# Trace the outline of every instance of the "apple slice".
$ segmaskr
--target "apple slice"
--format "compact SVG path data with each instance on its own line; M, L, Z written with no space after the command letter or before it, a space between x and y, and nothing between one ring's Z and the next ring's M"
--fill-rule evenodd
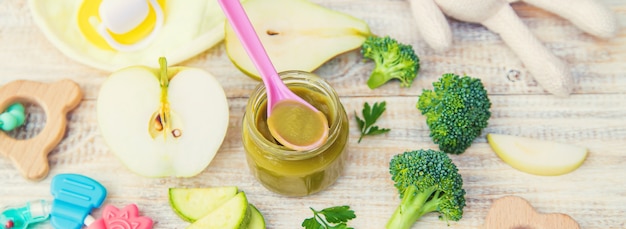
M249 223L251 210L244 192L240 192L218 208L202 218L191 224L187 229L208 229L213 228L218 229L246 229Z
M229 186L225 187L201 188L170 188L168 193L169 195L169 202L176 214L180 216L184 220L190 222L194 222L207 215L212 211L216 209L236 195L238 192L238 188L234 186Z
M293 70L312 71L333 57L350 50L359 48L370 33L369 26L362 20L340 12L328 9L305 0L247 0L242 4L245 10L274 66L278 72ZM227 54L236 67L246 74L256 79L260 79L259 74L229 23L227 23L225 31L225 43Z
M217 80L209 73L201 69L182 67L167 68L164 58L161 58L161 70L140 66L129 67L113 72L100 88L97 104L97 117L102 136L114 154L133 172L147 177L163 177L167 176L184 177L195 176L206 168L212 160L223 142L229 122L229 110L225 93Z
M487 134L487 138L490 146L502 160L514 168L527 173L538 175L552 176L566 174L580 167L588 155L588 151L586 148L573 145L548 141L516 136L496 134Z

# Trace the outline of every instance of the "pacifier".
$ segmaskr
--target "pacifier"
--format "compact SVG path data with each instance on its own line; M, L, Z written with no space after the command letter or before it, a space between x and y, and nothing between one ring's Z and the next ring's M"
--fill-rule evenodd
M207 1L137 0L72 0L68 1L28 0L28 7L34 23L50 43L69 59L84 65L108 72L112 72L130 66L142 65L159 68L154 60L162 56L168 56L169 65L175 65L196 56L217 45L224 40L224 30L225 18L217 1L213 0Z
M86 0L81 5L78 16L80 30L90 41L100 47L127 52L134 51L147 47L161 29L164 23L164 12L163 8L165 4L165 0L102 0L98 1Z
M12 207L3 210L0 216L0 225L4 226L4 229L25 229L32 225L45 221L49 219L54 228L61 229L80 229L87 215L95 208L99 208L106 196L106 190L101 184L94 180L85 176L74 174L61 174L54 177L51 184L51 192L54 198L52 201L44 200L39 200L31 201L22 206Z
M26 228L30 225L45 221L49 218L51 203L43 200L34 200L36 201L31 201L22 206L14 206L3 209L0 215L0 228L5 229L22 229Z
M137 206L133 204L128 205L122 209L118 209L111 205L107 205L104 209L101 218L96 220L90 214L95 208L99 208L102 204L107 194L106 190L100 183L86 176L75 174L59 174L53 178L51 185L51 192L54 198L52 201L42 200L31 201L22 206L9 207L3 210L0 215L0 225L1 229L25 229L35 224L49 220L54 229L81 229L85 225L89 229L151 229L153 224L150 218L139 215Z

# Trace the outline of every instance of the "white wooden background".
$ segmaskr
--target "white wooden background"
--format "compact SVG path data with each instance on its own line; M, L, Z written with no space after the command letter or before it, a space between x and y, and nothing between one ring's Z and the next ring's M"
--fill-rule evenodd
M452 156L464 178L467 204L463 219L448 226L433 214L424 216L413 228L480 228L492 201L502 196L513 195L524 197L541 212L560 212L570 215L584 228L626 228L626 55L626 30L621 29L617 37L610 40L598 39L583 33L567 21L545 11L523 3L513 4L517 13L546 46L570 65L575 84L573 95L567 98L558 98L548 94L530 77L522 64L498 37L482 26L451 20L454 46L447 52L435 52L422 41L418 34L406 1L390 0L312 0L324 6L359 17L369 23L373 32L380 35L389 35L414 46L421 59L422 67L418 77L411 88L400 88L397 81L371 91L366 85L367 77L373 65L363 62L357 51L350 52L333 59L316 71L336 89L350 116L349 157L345 172L335 184L325 191L308 197L294 198L280 196L265 189L251 176L247 168L241 141L241 120L248 94L259 82L243 75L229 62L222 43L181 64L206 69L217 77L227 93L230 110L230 122L226 138L215 159L204 172L193 178L145 178L132 174L117 160L104 143L96 123L95 105L100 84L106 79L108 73L79 64L67 58L48 42L35 25L24 0L0 0L0 85L20 78L48 82L69 78L79 83L85 95L79 107L70 113L67 135L49 156L51 168L48 178L38 182L27 181L20 176L8 159L0 157L0 205L21 203L35 199L50 199L49 186L52 176L61 173L80 173L98 180L109 190L106 203L121 207L130 203L137 203L142 214L155 219L155 228L183 228L188 224L177 217L168 204L167 190L171 187L239 186L264 214L269 228L299 228L302 220L311 216L309 206L319 209L337 205L351 205L358 217L349 224L356 228L383 228L399 201L388 172L388 162L393 155L414 149L436 147L430 140L424 118L415 107L418 95L443 73L454 72L482 78L492 101L492 117L483 133L463 155ZM590 152L588 159L578 170L562 176L546 177L526 174L513 169L498 158L486 143L485 133L511 134L567 143L588 147ZM360 111L364 102L371 103L386 100L389 108L377 124L392 129L388 134L365 138L359 145L354 111ZM45 124L45 116L38 106L29 106L28 124L12 134L18 138L33 137ZM621 24L626 24L626 2L619 0L602 0L616 13ZM510 71L520 71L519 77L507 78ZM46 223L36 228L50 228Z

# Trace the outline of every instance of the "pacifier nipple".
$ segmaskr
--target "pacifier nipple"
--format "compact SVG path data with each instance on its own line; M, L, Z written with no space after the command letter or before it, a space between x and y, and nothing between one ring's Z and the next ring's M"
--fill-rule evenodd
M129 32L140 25L147 17L149 12L149 6L146 0L103 0L99 8L99 12L103 25L110 31L117 34L123 34Z

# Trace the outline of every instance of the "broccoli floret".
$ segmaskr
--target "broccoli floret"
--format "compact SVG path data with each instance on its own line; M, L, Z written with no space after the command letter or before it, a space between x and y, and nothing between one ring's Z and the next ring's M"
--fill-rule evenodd
M435 144L439 144L439 149L447 153L456 154L461 154L470 146L475 138L479 136L481 132L487 125L491 114L490 110L491 104L486 91L480 79L474 78L468 76L460 77L454 74L444 74L438 81L433 83L434 90L430 90L424 89L418 100L417 107L426 118L426 122L430 130L430 136Z
M366 84L372 89L379 87L388 81L394 78L400 80L400 87L410 87L417 74L420 67L418 57L413 50L412 46L399 43L394 39L387 36L383 37L369 36L362 45L361 50L363 57L371 59L375 62L375 66Z
M408 229L420 218L424 215L431 212L440 212L439 219L446 221L457 221L461 219L465 205L465 191L462 187L463 181L455 165L445 152L427 149L429 150L424 150L408 151L393 157L390 162L390 172L395 186L399 191L401 202L388 222L386 226L387 229Z

